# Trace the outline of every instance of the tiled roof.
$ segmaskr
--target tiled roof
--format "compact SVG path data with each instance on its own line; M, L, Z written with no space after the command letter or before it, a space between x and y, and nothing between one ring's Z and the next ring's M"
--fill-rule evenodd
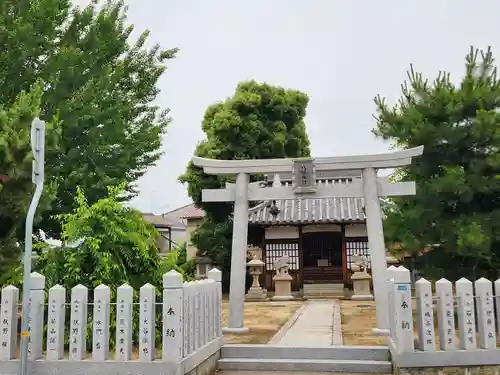
M144 218L150 223L158 227L170 227L170 226L166 219L161 215L156 215L152 213L143 213Z
M183 218L190 219L203 218L205 215L205 213L203 209L197 207L193 204L189 206L189 209L186 209L183 214L182 217Z
M280 209L279 214L275 217L269 212L273 202L264 202L254 207L249 210L249 224L256 224L315 223L354 222L364 221L366 218L364 211L364 202L363 198L303 198L299 196L293 200L276 200L276 206ZM341 180L318 180L317 184L331 184L348 183L351 181L343 179Z

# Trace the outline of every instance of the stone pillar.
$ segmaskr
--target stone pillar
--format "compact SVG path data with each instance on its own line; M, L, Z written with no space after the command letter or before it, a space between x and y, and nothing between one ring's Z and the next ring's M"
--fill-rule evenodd
M45 277L34 271L31 275L30 308L28 324L29 326L29 333L28 356L29 358L34 360L41 359L42 355L44 316L44 299Z
M382 219L382 212L379 199L377 183L377 176L374 168L365 168L362 172L363 190L365 205L367 231L370 254L374 295L376 303L376 311L377 327L373 331L375 334L388 335L389 331L388 310L388 298L386 284L386 271L387 267Z
M116 361L128 361L132 359L132 333L133 327L132 328L133 305L133 288L127 284L124 284L117 288L117 302L116 325Z
M0 360L10 360L14 359L17 347L18 317L19 289L11 285L8 285L2 289L1 297L0 326Z
M64 337L66 305L65 306L66 298L66 289L58 284L49 289L49 305L47 331L47 350L46 355L48 360L54 361L63 359L64 353Z
M172 270L163 275L163 331L162 360L177 363L181 363L183 356L183 334L182 330L183 318L183 278L181 274L174 270Z
M250 330L244 326L244 306L245 296L246 262L247 237L248 233L248 188L249 176L245 173L239 173L236 178L233 229L231 263L230 286L229 309L228 326L223 329L224 332L233 333L246 333Z
M149 362L155 360L155 327L156 295L156 288L148 283L140 288L140 300L139 335L139 360Z
M80 361L85 359L86 351L86 346L88 301L88 288L80 284L72 288L71 295L71 311L70 316L71 320L69 337L70 341L70 347L69 360Z
M222 334L222 328L221 330L222 322L222 288L221 284L222 278L222 272L216 268L214 268L208 272L208 278L212 280L216 283L212 292L212 299L213 317L212 338L219 338Z
M110 310L111 296L110 289L107 285L101 284L94 289L94 299L93 322L93 340L92 359L95 361L105 361L109 359L109 336Z

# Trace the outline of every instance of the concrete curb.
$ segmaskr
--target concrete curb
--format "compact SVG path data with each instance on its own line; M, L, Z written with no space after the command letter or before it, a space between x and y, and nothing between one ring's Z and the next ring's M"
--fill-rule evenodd
M273 337L269 340L268 345L275 345L279 343L279 342L293 325L297 320L305 309L309 304L309 301L305 301L296 311L287 321Z
M341 310L340 303L338 300L333 302L333 315L332 320L333 318L332 329L332 345L343 345L343 339L341 321Z

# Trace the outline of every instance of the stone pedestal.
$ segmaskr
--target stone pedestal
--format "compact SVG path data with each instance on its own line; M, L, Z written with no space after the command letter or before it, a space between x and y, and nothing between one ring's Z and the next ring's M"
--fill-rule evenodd
M252 286L247 293L245 299L248 301L263 301L267 299L267 293L264 289L260 287L261 286L257 287Z
M275 285L275 294L272 299L276 301L282 301L291 300L294 298L291 294L291 284L292 278L287 272L282 274L278 274L273 278Z
M351 298L353 300L373 300L374 298L371 292L370 288L370 284L371 276L365 271L360 272L356 272L352 275L351 279L353 283L353 288L354 292Z

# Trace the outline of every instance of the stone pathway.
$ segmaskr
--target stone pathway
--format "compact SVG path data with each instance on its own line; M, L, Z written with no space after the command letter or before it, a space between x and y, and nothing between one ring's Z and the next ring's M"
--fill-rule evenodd
M342 345L341 321L340 310L340 304L338 300L309 300L304 307L299 310L298 315L293 316L289 322L284 326L285 332L277 333L282 337L271 344L277 345L296 346L319 346Z

